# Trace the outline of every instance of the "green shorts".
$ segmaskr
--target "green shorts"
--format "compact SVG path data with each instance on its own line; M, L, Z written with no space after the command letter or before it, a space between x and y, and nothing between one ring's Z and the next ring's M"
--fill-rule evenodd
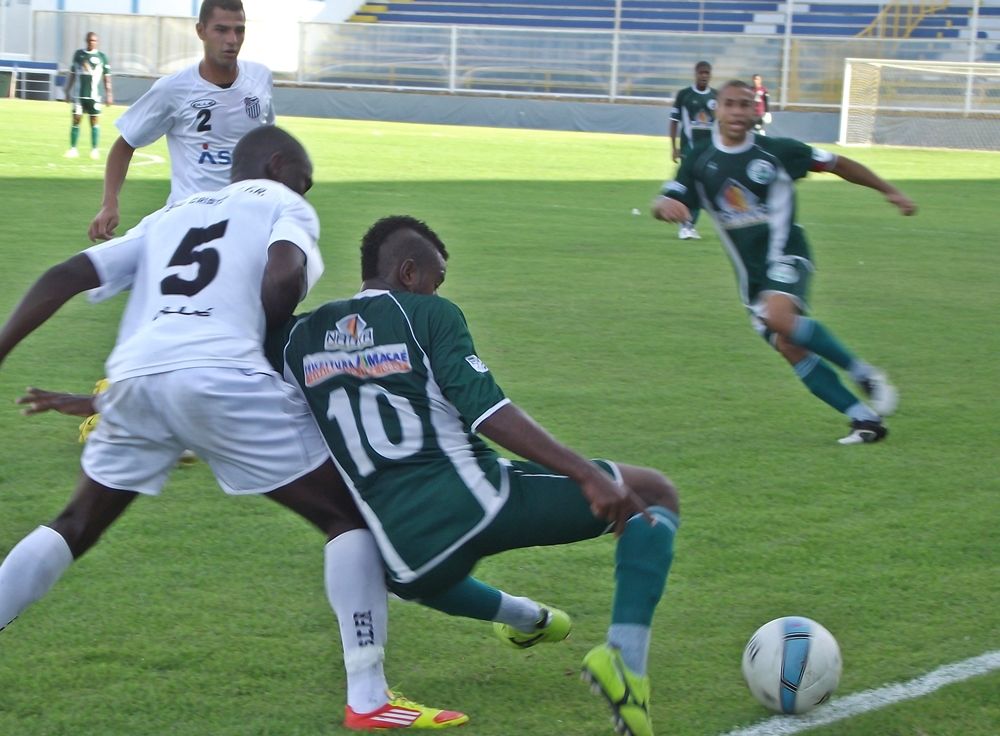
M751 323L755 331L769 342L773 341L773 335L763 322L766 317L766 296L771 293L781 293L790 296L796 304L801 314L808 314L809 310L807 298L813 267L810 261L802 257L790 256L770 265L762 278L754 279L748 284L749 304L747 308L750 314Z
M437 594L455 585L470 574L480 559L508 550L528 547L558 545L597 537L610 530L609 521L593 516L588 502L575 482L540 465L525 461L512 461L509 468L510 495L503 508L492 523L449 557L417 580L407 583L388 582L389 589L403 598L419 598ZM615 464L604 460L594 460L595 464L614 478L621 480L621 474Z
M74 116L79 116L85 114L92 116L97 116L101 114L102 106L100 102L96 100L88 98L76 98L73 103L72 108Z

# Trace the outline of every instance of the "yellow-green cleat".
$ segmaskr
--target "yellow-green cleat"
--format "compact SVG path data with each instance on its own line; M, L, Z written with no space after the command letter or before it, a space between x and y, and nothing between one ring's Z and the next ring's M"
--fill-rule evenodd
M638 675L627 667L623 661L619 650L607 644L602 644L592 649L583 659L581 679L590 684L592 692L603 696L612 709L615 732L624 736L653 736L651 717L649 712L650 692L650 683L648 675Z
M524 649L540 643L553 643L565 640L571 632L572 622L568 614L561 610L555 608L542 606L542 610L544 623L540 624L532 631L521 631L507 624L493 623L494 632L497 637L511 646Z

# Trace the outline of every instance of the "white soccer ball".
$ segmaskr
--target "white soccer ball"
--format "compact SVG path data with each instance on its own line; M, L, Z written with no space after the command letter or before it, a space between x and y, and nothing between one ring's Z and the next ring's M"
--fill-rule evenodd
M838 643L830 632L817 622L805 617L790 616L775 619L761 626L750 639L744 651L742 661L742 674L753 696L763 705L774 712L789 714L802 714L829 699L838 685L842 669L842 661Z

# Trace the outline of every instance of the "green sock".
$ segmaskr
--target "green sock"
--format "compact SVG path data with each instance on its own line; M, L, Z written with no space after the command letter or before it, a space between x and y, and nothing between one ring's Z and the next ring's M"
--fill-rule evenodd
M500 591L472 577L467 577L456 585L434 596L420 598L419 603L451 615L489 621L494 619L500 607L502 596Z
M855 361L853 354L821 323L811 318L803 316L798 316L789 337L792 342L828 360L842 369L849 370Z
M80 125L72 125L71 130L70 141L72 149L76 147L78 142L80 130Z
M673 540L680 522L678 516L666 508L654 506L647 509L657 523L651 524L642 515L637 515L628 521L617 545L615 574L616 584L612 613L612 624L639 624L646 627L651 624L655 608L662 595L673 556Z
M100 127L97 125L93 125L91 128L91 141L93 149L98 147L100 133Z
M844 387L835 371L816 354L811 354L793 366L796 374L800 379L813 394L839 412L846 414L849 408L860 403L857 397Z

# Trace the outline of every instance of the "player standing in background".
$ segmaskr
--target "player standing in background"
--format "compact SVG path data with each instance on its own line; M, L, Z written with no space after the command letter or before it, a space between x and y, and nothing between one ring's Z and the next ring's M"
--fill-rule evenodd
M104 416L86 443L81 462L82 473L71 501L53 521L36 529L13 548L0 567L0 630L51 588L72 562L86 552L139 495L158 495L183 449L194 447L210 466L220 486L230 495L263 494L307 519L325 533L325 591L339 621L348 676L348 714L358 709L353 727L443 728L467 722L465 714L427 708L388 693L382 666L387 620L386 590L378 550L333 465L306 404L271 368L262 348L266 325L282 325L322 273L317 214L302 196L312 185L312 164L300 143L282 130L268 126L248 133L233 150L233 183L219 191L195 194L151 214L124 236L92 247L49 270L31 287L0 331L0 360L76 294L89 290L98 302L130 288L115 347L107 361L109 389L96 399Z
M682 89L676 95L670 116L670 133L672 152L672 162L682 161L695 145L709 138L715 118L716 100L716 91L709 86L712 68L708 61L699 61L695 66L695 82L693 86ZM691 209L690 219L680 224L678 239L701 239L695 227L699 213L698 207ZM680 133L680 142L678 145L678 133Z
M79 137L81 117L85 114L89 115L91 134L91 159L100 158L99 145L100 131L99 118L102 108L101 90L103 89L104 104L111 105L113 101L111 82L111 71L107 56L98 49L99 38L95 32L89 32L85 37L86 48L75 50L67 79L65 94L66 99L72 106L72 121L70 139L71 146L65 154L65 158L77 158L79 155L77 146Z
M913 201L860 163L787 138L756 137L751 131L756 117L753 89L745 82L733 80L719 90L716 131L685 158L674 181L666 183L652 207L655 218L670 222L684 222L698 203L710 213L737 275L740 297L750 313L753 327L792 365L798 377L814 395L851 419L851 432L838 441L842 444L876 443L888 434L882 419L896 410L898 394L883 372L856 357L822 323L808 316L807 292L814 266L804 231L796 222L795 181L811 172L832 172L849 182L876 189L905 216L917 212ZM829 363L849 373L870 401L868 405L847 389Z
M88 235L92 241L111 238L119 222L119 197L134 151L166 136L171 162L171 189L167 203L173 203L200 191L215 191L228 185L233 148L244 134L256 127L273 124L275 119L272 103L272 74L264 65L238 60L245 35L245 16L241 0L203 0L195 30L203 43L204 57L199 63L159 80L121 115L116 124L121 134L110 149L106 165L102 206L90 225Z
M408 216L380 219L364 236L362 248L362 291L351 299L326 303L312 313L295 317L283 332L270 336L268 352L276 366L303 392L340 470L378 542L394 593L449 614L495 622L499 637L519 648L565 639L571 626L567 615L526 598L512 597L469 576L480 559L506 550L590 539L614 529L617 534L614 604L606 642L591 649L583 661L583 676L609 701L619 733L651 736L647 663L652 617L666 584L679 517L678 493L659 471L604 461L588 461L557 441L504 395L476 350L462 311L435 293L445 277L447 250L427 224ZM479 435L527 459L512 461L501 458Z
M770 124L771 120L769 94L768 90L763 84L761 75L755 73L751 79L754 96L754 108L756 117L756 121L753 129L755 133L766 136L765 125Z

